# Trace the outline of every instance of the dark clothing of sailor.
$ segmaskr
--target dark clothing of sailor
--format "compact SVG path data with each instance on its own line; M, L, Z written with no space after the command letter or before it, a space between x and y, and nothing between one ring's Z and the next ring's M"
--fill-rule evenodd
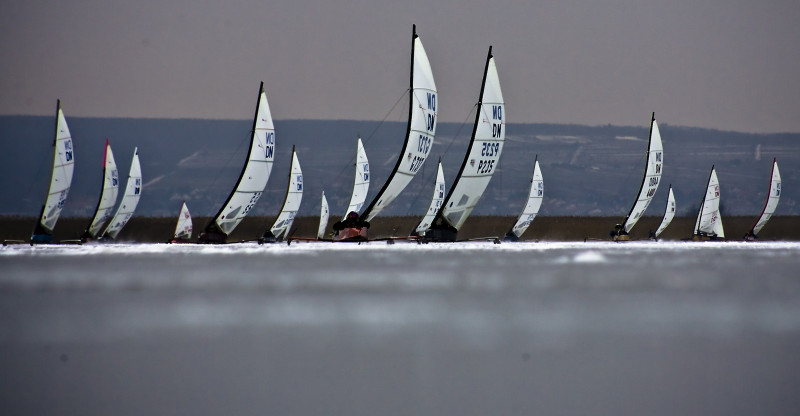
M333 230L338 231L347 228L369 228L370 226L369 222L361 220L358 214L354 210L348 213L346 218L333 224Z

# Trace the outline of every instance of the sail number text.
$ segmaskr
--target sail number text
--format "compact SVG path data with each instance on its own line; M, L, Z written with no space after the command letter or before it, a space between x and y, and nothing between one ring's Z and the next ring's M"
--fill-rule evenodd
M265 139L265 155L266 159L272 159L274 154L275 136L274 132L267 132Z
M247 206L244 209L238 216L242 218L253 208L258 200L262 193L260 192L255 192L251 197L249 201Z
M655 193L656 192L659 181L659 177L651 177L649 180L648 188L647 195L646 193L647 198L652 198Z
M427 108L431 113L427 113L426 124L426 130L432 132L433 132L435 128L436 110L436 94L428 92L427 95Z
M414 156L410 166L409 169L410 173L416 173L420 168L425 160L425 157L418 156Z
M493 171L495 160L493 159L489 159L491 160L480 160L478 164L477 173L480 174L485 174L490 173Z
M503 116L503 107L499 105L492 105L492 114L493 120L499 121L499 123L492 123L492 136L496 138L501 137L502 132Z
M66 162L69 162L73 160L73 148L72 141L67 139L64 143L65 151L65 158Z
M417 147L418 152L422 153L426 155L429 153L432 142L432 140L428 136L420 134L419 136L418 143L418 149Z
M483 142L482 147L481 156L485 156L490 157L499 154L500 147L500 143L496 142L492 143Z

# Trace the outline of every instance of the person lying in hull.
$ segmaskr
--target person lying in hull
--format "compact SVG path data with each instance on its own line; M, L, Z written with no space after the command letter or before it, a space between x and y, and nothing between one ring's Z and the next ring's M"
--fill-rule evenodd
M370 228L370 223L366 221L361 220L357 212L352 211L347 214L345 219L337 222L333 224L333 230L338 231L348 228Z

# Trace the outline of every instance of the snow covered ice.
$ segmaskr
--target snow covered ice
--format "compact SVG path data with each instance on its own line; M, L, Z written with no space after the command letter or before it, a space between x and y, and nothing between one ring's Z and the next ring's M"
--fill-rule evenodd
M796 278L800 243L586 242L492 244L488 242L423 244L370 242L366 244L324 243L200 245L121 244L70 246L11 246L0 248L0 347L5 407L23 413L143 414L171 409L192 414L532 414L726 414L783 413L800 405L793 388L800 365L800 279Z

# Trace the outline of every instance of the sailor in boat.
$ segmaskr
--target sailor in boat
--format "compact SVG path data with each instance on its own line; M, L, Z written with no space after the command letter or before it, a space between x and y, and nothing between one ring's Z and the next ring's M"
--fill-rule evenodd
M609 233L609 234L612 239L616 241L616 240L620 239L621 236L628 236L628 234L625 230L623 226L620 224L616 224L613 231L612 229Z
M341 240L366 234L366 229L370 228L370 223L359 218L359 213L352 211L347 214L346 218L333 224L333 229Z

